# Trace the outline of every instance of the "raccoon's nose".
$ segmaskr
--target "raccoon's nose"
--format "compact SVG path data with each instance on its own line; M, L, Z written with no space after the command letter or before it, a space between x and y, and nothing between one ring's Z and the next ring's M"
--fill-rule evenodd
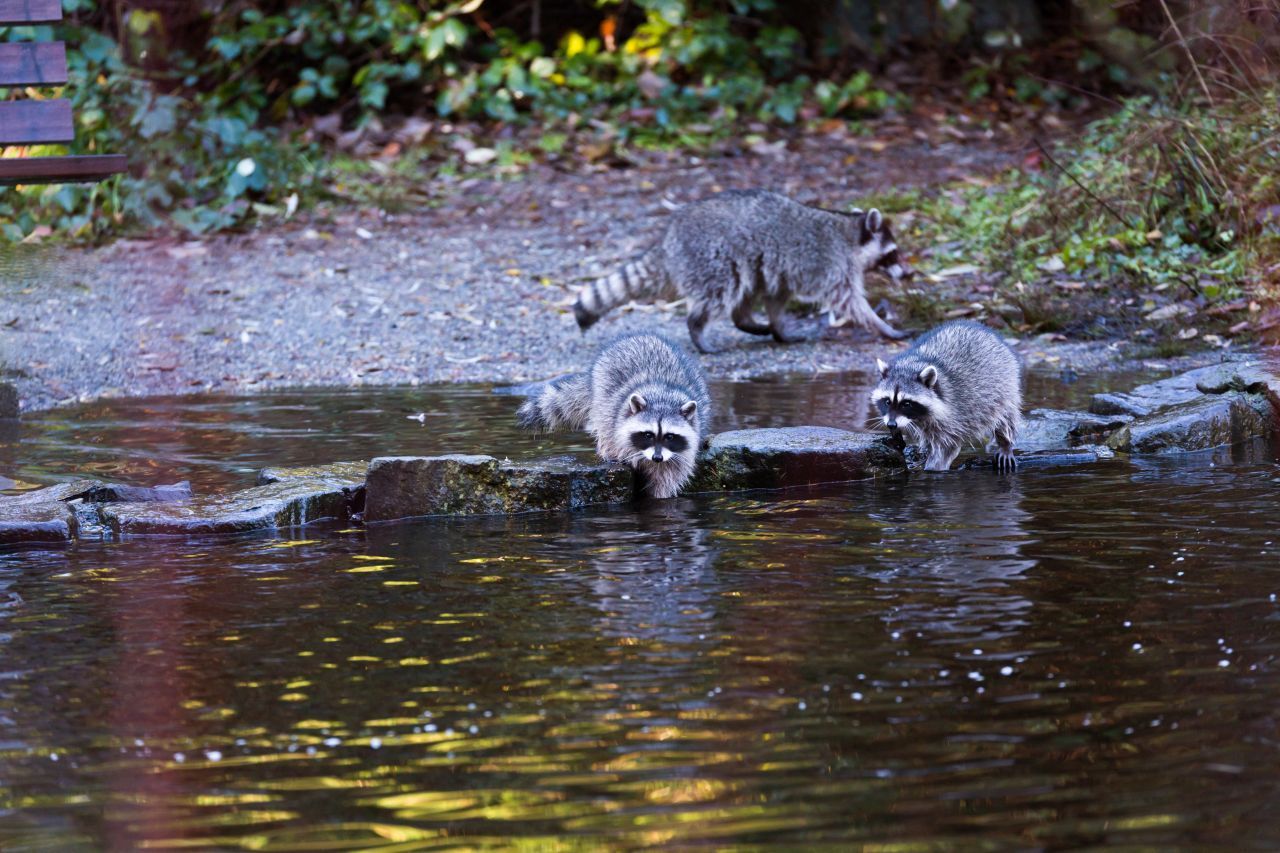
M663 461L664 457L661 448L655 448L654 452L652 457L653 461L658 462Z

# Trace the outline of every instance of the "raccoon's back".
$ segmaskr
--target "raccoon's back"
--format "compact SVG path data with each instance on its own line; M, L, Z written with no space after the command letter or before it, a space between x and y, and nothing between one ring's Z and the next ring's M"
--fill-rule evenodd
M728 191L677 210L660 244L668 275L685 288L769 287L770 291L785 281L795 290L823 292L845 276L848 251L847 220L838 214L806 206L777 193L762 190Z
M955 321L933 329L918 340L908 354L921 362L935 365L944 376L951 393L983 408L987 408L986 402L1021 400L1021 365L1018 357L998 334L986 326L970 321Z

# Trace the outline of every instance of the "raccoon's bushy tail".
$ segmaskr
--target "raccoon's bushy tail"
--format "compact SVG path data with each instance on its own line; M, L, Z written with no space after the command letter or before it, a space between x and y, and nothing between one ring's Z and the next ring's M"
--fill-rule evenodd
M573 306L574 316L581 330L585 331L611 309L632 300L646 295L657 296L664 291L666 282L658 252L653 249L628 262L611 275L596 280L582 287Z
M543 430L580 429L586 425L589 414L591 400L589 378L586 373L577 373L548 381L538 394L529 398L517 411L517 422L522 428Z

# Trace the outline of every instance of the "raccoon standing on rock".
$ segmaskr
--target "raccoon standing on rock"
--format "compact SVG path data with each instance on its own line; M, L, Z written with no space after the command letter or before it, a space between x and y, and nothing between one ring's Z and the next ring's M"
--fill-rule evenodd
M886 427L901 432L909 444L918 444L925 453L927 470L947 470L966 443L993 436L998 449L994 460L996 469L1003 472L1017 469L1012 449L1021 425L1022 383L1020 360L997 333L975 322L955 321L931 330L889 363L876 359L881 379L870 397Z
M885 270L895 281L909 275L901 263L889 224L877 209L845 213L803 205L771 191L726 191L675 210L659 243L615 273L583 287L573 307L578 326L585 331L609 310L632 299L688 298L688 331L699 352L710 352L702 333L711 316L729 314L737 328L755 335L772 335L779 343L803 340L784 326L784 307L792 297L819 304L893 339L905 336L880 318L866 301L864 274L873 267ZM753 312L756 299L763 298L769 322L758 321Z
M604 461L624 463L641 474L647 491L657 498L674 497L694 471L696 458L709 423L710 401L705 375L696 360L667 340L652 333L620 337L601 350L588 371L554 380L519 409L517 419L522 428L584 428L595 437L597 452Z

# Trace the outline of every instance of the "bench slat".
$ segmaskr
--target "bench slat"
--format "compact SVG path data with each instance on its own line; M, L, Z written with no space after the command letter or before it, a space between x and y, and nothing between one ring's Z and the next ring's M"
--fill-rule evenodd
M55 23L62 20L61 0L0 0L0 25L11 24L20 24L27 25L36 24Z
M0 145L13 145L65 143L75 140L70 101L65 99L53 99L44 101L24 100L0 102Z
M0 86L55 85L66 83L68 78L65 45L61 42L47 43L10 43L0 44Z
M10 186L18 184L77 183L99 181L126 170L127 165L125 155L79 155L75 156L17 158L0 158L0 186Z

